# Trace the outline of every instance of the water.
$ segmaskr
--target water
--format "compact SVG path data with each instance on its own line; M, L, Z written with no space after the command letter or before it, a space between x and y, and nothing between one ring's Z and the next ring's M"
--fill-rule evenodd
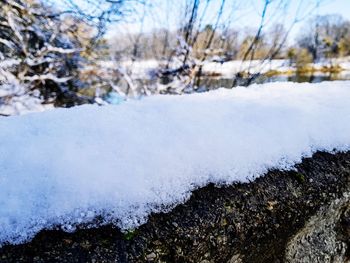
M252 83L262 84L272 82L296 82L301 83L305 82L310 83L318 83L324 81L346 80L350 80L350 72L343 72L336 74L327 74L307 75L299 75L297 74L288 76L284 75L279 75L268 77L263 75L256 78ZM200 86L205 87L211 87L208 89L216 89L221 87L228 88L232 88L233 79L227 78L223 78L203 77L200 82Z
M350 80L350 71L344 71L337 74L332 74L318 73L314 75L301 75L297 74L288 76L284 75L267 76L261 75L254 79L254 80L251 84L255 83L260 84L272 82L296 82L300 83L304 82L311 83L318 83L324 81L346 80ZM203 92L220 88L224 87L225 88L231 89L233 85L233 78L217 77L207 77L203 76L200 80L199 87L195 92ZM144 94L144 87L147 87L151 89L156 86L159 79L155 78L153 79L137 79L133 82L137 88L136 94ZM125 91L128 90L128 84L126 83L119 83L120 88ZM245 86L246 79L242 79L236 86ZM169 87L171 87L171 80L169 83ZM172 94L171 92L166 94Z

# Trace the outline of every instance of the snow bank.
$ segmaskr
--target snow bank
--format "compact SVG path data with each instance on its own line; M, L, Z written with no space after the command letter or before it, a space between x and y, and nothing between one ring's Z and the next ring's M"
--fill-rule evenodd
M273 83L229 90L222 89L206 93L181 96L153 96L140 101L129 101L117 106L84 106L0 119L0 244L25 242L41 229L61 225L66 231L73 231L76 224L91 222L98 215L102 215L104 223L111 222L122 228L133 228L144 222L151 211L159 211L187 199L191 190L211 182L222 184L252 179L266 172L269 168L288 169L317 150L350 150L350 82L325 82L320 84Z
M222 77L228 78L232 78L236 73L243 71L248 71L252 74L256 74L258 73L262 74L267 72L271 70L276 70L282 72L290 71L293 68L289 66L289 61L281 59L276 59L274 60L266 60L264 63L260 60L244 61L238 60L228 61L222 64L221 63L211 62L204 63L203 68L203 72L208 73L206 74L213 73L218 73L222 75Z
M54 108L54 104L42 104L42 100L40 98L34 97L26 94L22 94L24 95L10 97L4 104L1 100L1 95L0 98L0 116L3 115L9 115L7 116L14 115L19 115L31 113L35 112L39 112L52 109ZM0 85L0 89L1 89L5 86Z
M292 69L289 65L289 61L281 59L277 59L273 60L269 60L262 62L261 60L245 61L238 60L228 61L224 63L220 63L207 61L203 62L203 72L207 74L214 73L220 74L224 77L228 78L232 77L237 73L241 71L247 71L248 69L252 73L265 73L270 70L287 71ZM151 73L158 70L160 66L165 66L169 61L145 60L135 61L131 61L127 60L122 62L120 66L126 69L132 76L134 78L148 79L152 75ZM112 61L104 61L99 64L103 67L108 68L119 68L118 64ZM175 61L177 60L171 62L170 68L178 68L182 66L182 61ZM199 61L196 62L200 63Z
M51 104L42 105L42 101L39 97L38 91L34 91L29 94L28 91L29 88L21 85L13 74L2 69L5 65L12 65L11 63L17 62L17 60L12 60L6 61L0 62L0 115L16 115L47 110L54 106Z
M117 68L126 70L132 77L133 79L137 79L139 78L144 79L148 79L150 76L151 72L156 71L162 63L161 61L153 60L155 59L151 59L149 60L145 60L135 61L129 60L123 61L119 64L114 61L103 61L99 63L101 67L106 68L112 69L116 69Z
M262 73L266 73L269 71L277 71L284 73L296 70L295 66L291 66L289 59L275 59L271 60L267 60L263 62L260 60L245 61L237 60L228 61L223 63L208 61L204 61L202 71L206 74L218 73L224 78L232 78L239 72L244 71L248 71L252 74ZM168 62L153 60L148 60L132 61L128 60L122 62L121 66L129 71L131 75L134 79L140 78L141 79L146 79L150 78L151 73L158 70L160 66L164 65ZM344 57L342 58L335 58L330 61L329 59L325 59L310 65L316 70L320 71L325 67L330 67L336 65L340 66L348 75L350 68L350 57ZM119 68L118 64L112 61L104 61L100 63L100 66L108 68ZM180 67L182 62L178 63L176 61L171 64L171 68L175 68ZM317 75L317 72L313 73ZM196 61L198 63L202 62Z

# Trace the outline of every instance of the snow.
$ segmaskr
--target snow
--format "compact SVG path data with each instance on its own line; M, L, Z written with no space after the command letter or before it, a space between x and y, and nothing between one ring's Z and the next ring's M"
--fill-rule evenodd
M260 73L266 73L269 71L277 71L283 73L292 72L296 70L295 66L291 66L288 59L275 59L271 60L267 60L263 62L261 60L243 61L237 60L229 61L224 63L208 62L204 63L203 68L203 72L208 73L213 73L213 72L221 74L224 78L231 78L237 73L243 71L248 71L253 74ZM349 74L350 68L350 57L344 57L340 58L335 58L331 60L325 59L315 63L311 63L310 66L314 68L317 71L321 71L325 67L329 67L337 65L342 69L344 73ZM318 72L314 72L314 76L318 74Z
M102 61L98 64L103 68L116 69L116 68L120 69L124 69L132 74L133 79L142 78L148 78L150 74L150 72L154 71L158 69L161 63L162 62L152 59L148 60L146 60L136 61L128 60L120 62L120 66L117 62L113 61Z
M53 108L53 104L42 104L42 100L39 97L38 91L33 91L32 94L27 94L26 89L23 85L21 85L16 81L12 81L13 85L7 84L0 84L0 115L20 115L34 112L38 112L48 110ZM0 70L0 82L1 80L1 68Z
M18 96L14 96L9 99L8 99L7 103L1 103L1 100L0 103L0 115L10 116L13 115L21 115L36 112L40 112L53 109L55 105L51 104L42 104L42 100L38 98L26 94ZM5 86L0 86L0 89L4 87Z
M228 61L224 63L210 62L204 63L203 68L203 72L208 73L217 73L221 74L224 78L232 78L236 73L244 71L244 72L248 71L252 74L265 73L271 70L277 70L281 72L285 72L293 69L289 65L289 61L282 59L276 59L274 60L267 60L263 62L260 60L244 61L238 60Z
M291 66L289 59L274 59L272 60L267 60L263 62L259 60L246 61L236 60L229 61L222 63L207 61L202 62L203 68L203 73L207 74L218 73L224 78L232 78L239 72L245 72L249 71L251 74L266 73L269 71L276 71L283 73L291 72L296 70L295 66ZM129 60L121 62L121 67L126 69L131 74L134 79L140 78L145 79L149 78L152 72L157 71L158 68L167 64L167 61L147 60L134 61ZM310 64L314 69L320 71L325 67L330 67L336 65L340 66L348 75L350 68L350 57L343 57L341 58L335 58L331 60L326 59L318 62ZM112 68L118 68L118 65L112 61L104 61L100 63L101 67ZM182 61L179 63L176 61L171 63L170 68L177 68L181 66ZM195 62L199 63L201 62L197 61Z
M124 229L133 228L145 222L150 212L165 211L189 198L192 190L212 182L220 185L235 182L246 182L264 174L269 169L292 169L294 165L317 150L330 151L344 151L350 149L350 81L339 82L325 82L317 84L273 83L229 90L224 89L198 94L177 96L165 95L152 96L141 100L127 101L119 105L99 107L92 105L66 109L61 109L0 119L0 245L7 242L15 244L27 241L42 229L60 226L67 231L73 231L78 224L89 223L94 226L93 219L100 214L103 219L99 224L112 223Z

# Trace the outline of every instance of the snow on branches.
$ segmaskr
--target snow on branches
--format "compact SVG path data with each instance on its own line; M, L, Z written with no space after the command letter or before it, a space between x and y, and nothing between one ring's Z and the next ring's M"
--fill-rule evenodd
M36 1L22 0L0 0L1 4L0 11L0 86L2 91L0 95L0 106L12 104L13 100L25 96L44 103L66 103L59 100L74 93L77 89L77 84L72 82L72 77L77 74L77 70L80 57L79 43L75 43L73 38L64 29L64 19L53 10Z

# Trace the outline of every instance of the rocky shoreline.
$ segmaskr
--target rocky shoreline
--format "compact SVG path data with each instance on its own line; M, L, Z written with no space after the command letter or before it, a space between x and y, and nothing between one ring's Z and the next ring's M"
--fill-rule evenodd
M93 229L80 229L73 233L66 233L60 230L41 231L31 242L21 245L8 245L0 248L0 262L199 262L203 263L220 262L350 262L350 152L334 154L319 152L297 165L295 171L280 171L274 170L251 182L219 187L210 185L194 191L190 199L185 203L177 206L168 213L152 214L147 223L135 230L124 233L111 225Z

